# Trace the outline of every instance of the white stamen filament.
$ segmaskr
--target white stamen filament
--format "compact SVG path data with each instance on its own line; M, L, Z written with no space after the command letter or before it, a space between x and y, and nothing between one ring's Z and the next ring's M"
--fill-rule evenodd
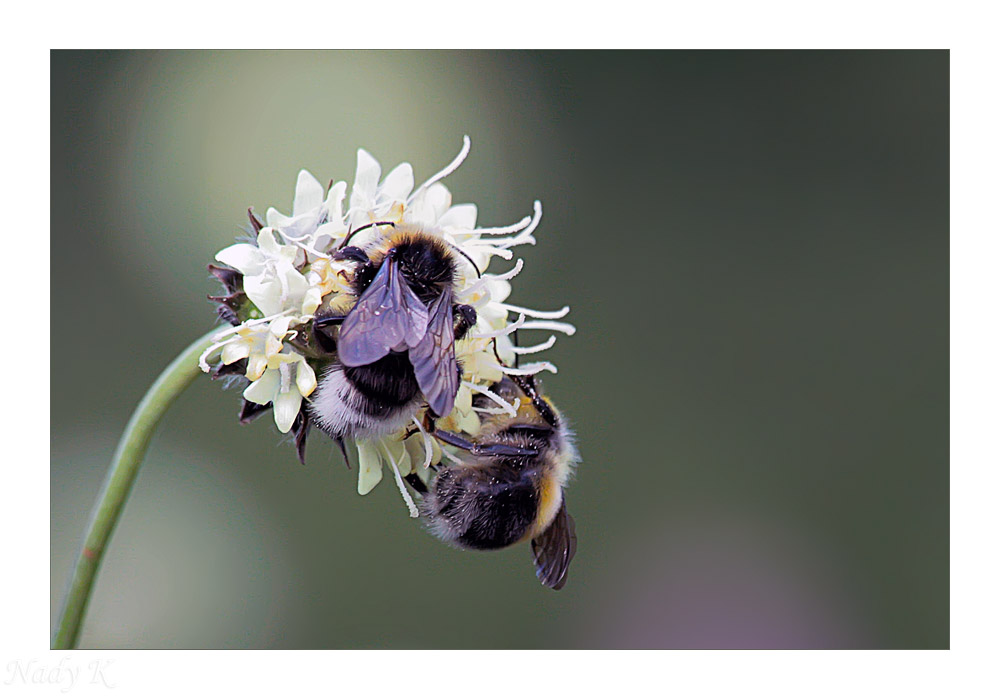
M516 375L520 376L527 375L532 375L542 371L549 371L554 374L559 372L557 368L554 364L546 361L524 364L517 368L509 367L495 363L491 363L493 367L508 375Z
M494 246L492 241L481 241L474 239L469 241L464 242L461 246L466 246L475 247L475 253L480 254L495 255L507 260L513 259L513 253L507 249Z
M396 484L404 501L408 508L410 517L415 518L419 517L419 511L407 490L404 484L400 473L398 467L389 450L385 447L384 443L380 443L384 455L387 459L392 467Z
M511 404L495 393L486 387L478 385L463 379L462 384L468 387L472 390L482 394L493 400L496 404L502 408L511 416L516 416L517 410Z
M524 323L519 327L525 330L547 330L561 332L571 336L575 334L576 330L573 324L541 320L535 320Z
M521 355L534 354L551 348L556 343L556 338L553 334L546 342L533 346L523 347L513 346L511 349L514 354Z
M512 225L501 227L491 227L477 228L466 231L460 231L460 233L494 235L499 235L515 233L525 228L532 220L532 216L525 216L522 220Z
M289 235L280 229L278 229L279 234L288 242L296 246L318 258L330 260L331 256L320 252L308 245L302 242L308 238L309 234L305 234L297 238Z
M561 310L548 312L535 310L510 304L503 302L497 302L499 306L504 308L509 311L522 314L536 318L543 319L557 319L565 317L570 312L570 306L564 306Z
M521 314L516 321L499 330L492 331L481 333L470 334L470 337L476 339L486 339L500 337L509 335L520 328L525 327L526 322L524 314Z
M523 259L519 258L516 262L515 267L505 273L497 274L483 274L482 278L478 280L463 291L463 295L467 297L477 293L491 281L508 281L520 273L523 268Z
M536 200L534 203L534 215L529 226L515 236L505 239L493 239L487 242L487 244L504 249L519 245L526 244L536 245L537 240L531 235L537 227L540 221L542 214L542 209L540 201ZM467 243L473 244L478 242L474 240Z
M406 203L408 205L414 201L418 195L435 183L448 176L458 168L467 156L471 148L471 139L466 135L464 135L462 148L456 158L447 166L422 184L411 194Z
M502 408L487 408L473 407L473 410L479 413L486 414L502 414L509 412ZM521 402L520 398L515 398L513 406L515 412L519 409Z
M280 386L279 390L282 394L290 392L291 387L291 366L287 363L282 363L279 365L280 379Z
M424 468L429 468L431 464L433 456L433 448L431 438L430 436L414 415L412 419L422 436L425 450L425 457Z

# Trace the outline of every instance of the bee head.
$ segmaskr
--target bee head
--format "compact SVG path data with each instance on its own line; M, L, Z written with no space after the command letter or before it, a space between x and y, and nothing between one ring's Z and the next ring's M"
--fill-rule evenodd
M385 261L393 260L410 287L425 304L430 304L448 287L455 284L456 264L448 245L436 237L421 233L405 231L390 237L390 246L385 253Z

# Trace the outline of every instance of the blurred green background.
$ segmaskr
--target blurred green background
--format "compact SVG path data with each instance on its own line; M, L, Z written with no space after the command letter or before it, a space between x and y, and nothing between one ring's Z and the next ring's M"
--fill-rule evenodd
M473 154L447 182L457 201L476 201L483 226L516 222L539 197L546 212L510 301L538 308L572 305L578 332L545 355L561 368L546 386L575 424L583 460L567 498L577 522L579 549L566 589L555 594L536 583L526 545L488 555L451 550L410 520L390 478L364 498L331 442L317 433L304 468L269 420L238 426L238 392L200 379L167 414L111 544L80 640L83 647L580 648L713 647L948 647L948 609L948 52L56 52L52 54L52 218L51 601L56 615L84 525L121 430L148 385L177 352L214 324L206 264L242 230L246 207L290 209L296 174L304 166L321 179L353 179L356 148L366 147L387 167L409 160L419 182L449 161L469 133Z

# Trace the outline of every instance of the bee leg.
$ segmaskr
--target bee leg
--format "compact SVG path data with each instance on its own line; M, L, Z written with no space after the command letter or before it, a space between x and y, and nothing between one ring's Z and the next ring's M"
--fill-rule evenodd
M370 260L365 252L360 248L356 246L348 246L334 252L333 259L339 261L345 261L350 260L362 264L369 264Z
M242 424L247 424L272 407L270 402L266 404L262 405L243 399L239 416L239 422Z
M470 442L461 437L443 430L435 430L434 434L440 441L479 456L537 457L538 453L536 449L518 447L501 444L481 444Z
M320 346L326 353L332 353L336 351L336 343L331 333L333 328L341 324L347 316L343 314L333 314L323 317L314 319L313 324L313 335Z
M311 420L303 407L300 411L293 424L292 428L295 434L295 443L297 455L301 464L305 465L305 455L306 441L311 425Z
M404 478L414 490L421 494L425 494L428 493L428 488L416 473L411 473L404 477Z
M454 336L456 340L461 340L476 323L478 317L475 309L469 305L459 304L454 306L454 313L457 318L454 330Z

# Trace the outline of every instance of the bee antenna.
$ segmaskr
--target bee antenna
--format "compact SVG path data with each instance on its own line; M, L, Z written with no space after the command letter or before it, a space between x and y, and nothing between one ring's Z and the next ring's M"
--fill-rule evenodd
M459 248L459 247L449 244L451 248L460 254L465 257L475 270L478 278L482 279L482 274L479 268L469 255Z
M355 234L374 226L381 226L388 225L395 228L395 223L391 221L383 221L381 222L372 222L360 227L356 230L350 231L341 244L337 249L343 249Z
M558 420L551 406L538 392L535 382L535 375L515 375L510 377L531 401L536 409L545 421L554 427L558 425Z
M493 352L498 362L502 366L507 366L503 361L499 355L496 340L496 336L492 339L492 343Z

